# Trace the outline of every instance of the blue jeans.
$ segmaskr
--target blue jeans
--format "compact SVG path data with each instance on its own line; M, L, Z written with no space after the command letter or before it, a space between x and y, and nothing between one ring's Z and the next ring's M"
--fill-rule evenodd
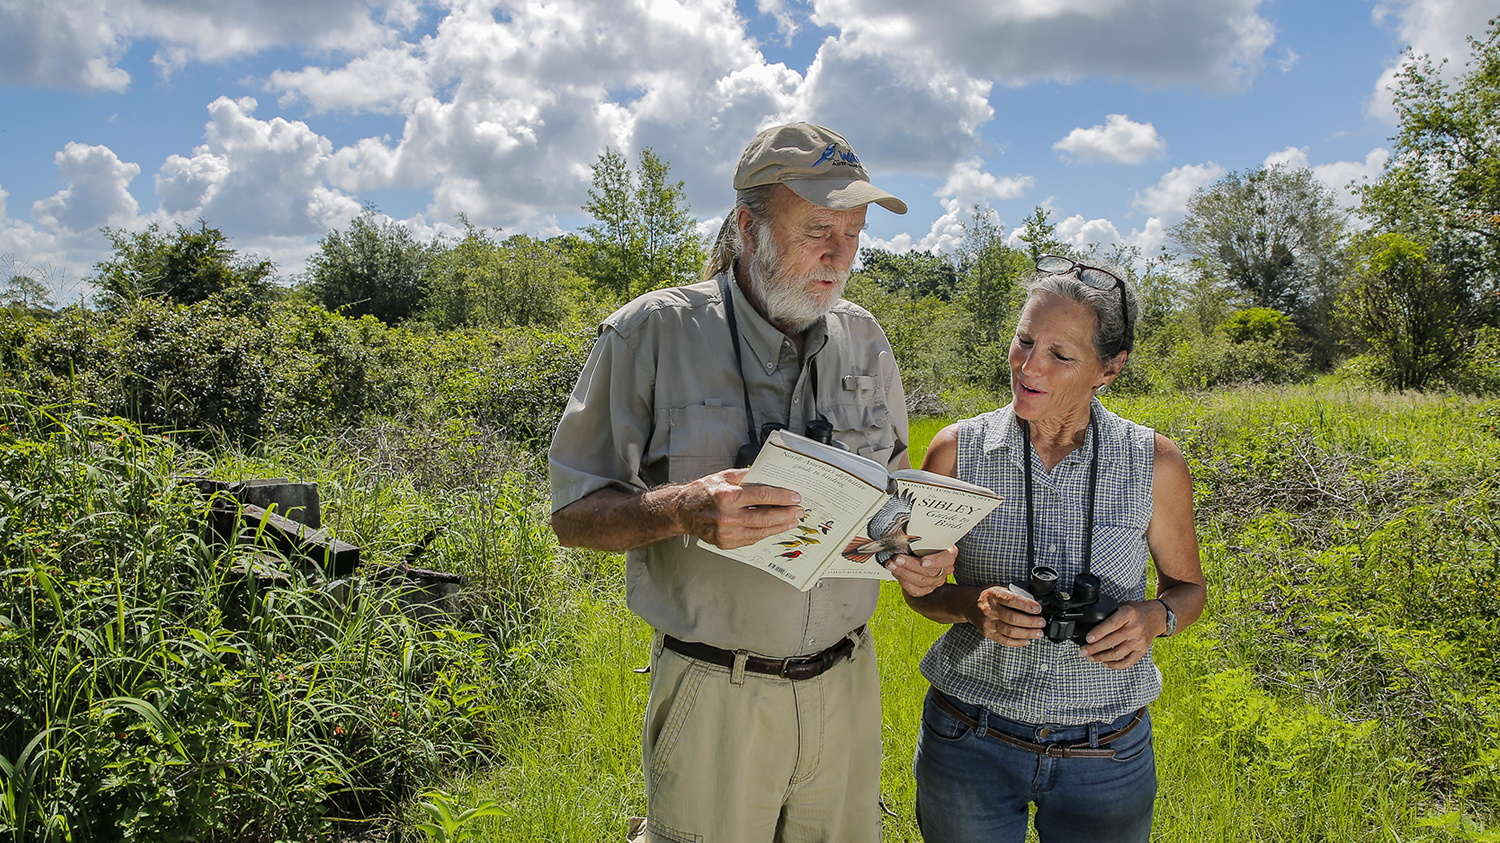
M1149 713L1131 733L1108 745L1117 752L1111 759L1046 757L993 739L985 733L996 730L1035 743L1092 741L1126 725L1133 713L1111 724L1046 728L1005 719L948 696L953 705L979 723L979 729L968 727L939 707L930 689L924 707L914 764L917 818L925 843L1022 843L1025 837L1030 803L1037 804L1035 824L1042 843L1106 843L1149 840L1157 784Z

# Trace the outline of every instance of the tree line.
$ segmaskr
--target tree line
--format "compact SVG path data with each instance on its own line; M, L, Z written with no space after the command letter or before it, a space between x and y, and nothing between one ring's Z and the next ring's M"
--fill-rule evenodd
M87 397L134 419L224 428L251 438L323 419L349 423L368 413L390 415L443 404L538 437L600 318L636 294L698 279L707 248L669 164L648 147L632 165L623 153L607 148L595 163L581 231L545 239L476 226L461 216L462 235L424 241L369 206L346 227L323 236L301 277L279 284L272 262L237 252L224 234L207 223L131 232L106 228L113 254L95 266L93 306L54 309L43 284L11 257L0 291L0 363L9 386ZM1227 174L1195 194L1161 254L1147 256L1123 247L1082 252L1059 240L1048 211L1037 207L1010 236L989 207L971 208L961 245L951 254L864 249L846 296L874 312L892 339L915 412L943 413L965 394L1003 395L1009 384L1006 351L1025 282L1040 254L1054 253L1105 260L1133 279L1142 297L1137 354L1115 389L1140 391L1202 389L1233 383L1294 381L1330 371L1389 388L1500 392L1500 112L1500 29L1493 20L1483 38L1471 38L1472 59L1451 83L1431 61L1411 57L1393 91L1400 122L1391 159L1379 179L1358 188L1360 203L1353 216L1340 208L1333 191L1306 169L1270 166ZM499 406L503 394L540 413L529 423ZM495 369L493 361L529 362L525 373ZM570 349L551 362L539 349Z

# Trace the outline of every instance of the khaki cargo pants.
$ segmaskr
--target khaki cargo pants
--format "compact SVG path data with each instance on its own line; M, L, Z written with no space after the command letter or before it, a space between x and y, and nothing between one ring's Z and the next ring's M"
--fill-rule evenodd
M814 679L794 681L707 664L664 649L658 633L653 651L650 693L643 732L643 767L648 800L646 839L654 843L869 843L880 840L879 784L881 765L879 683L871 634L865 629L852 656Z

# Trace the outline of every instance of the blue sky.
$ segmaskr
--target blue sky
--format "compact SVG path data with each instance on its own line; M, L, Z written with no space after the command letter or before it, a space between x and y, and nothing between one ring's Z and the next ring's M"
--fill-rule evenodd
M344 227L366 202L425 237L454 233L457 214L509 233L553 234L580 226L590 167L606 144L631 151L649 145L669 160L705 230L714 227L731 199L731 168L749 137L765 126L798 118L824 123L848 136L878 183L909 202L907 216L871 210L868 244L898 250L955 248L967 209L985 203L1010 230L1036 205L1050 209L1063 237L1081 246L1127 244L1154 254L1194 190L1227 172L1278 162L1310 167L1335 189L1381 172L1395 127L1384 88L1407 46L1460 68L1495 8L1492 0L934 0L920 5L896 0L219 0L0 0L0 259L52 278L63 301L89 293L84 279L109 248L99 229L208 222L291 278L328 229Z

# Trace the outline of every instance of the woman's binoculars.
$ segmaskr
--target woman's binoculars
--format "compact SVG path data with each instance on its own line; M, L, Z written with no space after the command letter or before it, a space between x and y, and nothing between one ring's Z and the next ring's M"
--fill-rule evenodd
M1072 641L1080 645L1087 643L1086 636L1096 626L1115 612L1118 607L1117 601L1101 590L1099 577L1089 573L1075 575L1072 592L1057 591L1059 575L1055 568L1038 565L1031 572L1030 579L1024 590L1041 605L1041 615L1046 622L1043 635L1053 642Z

